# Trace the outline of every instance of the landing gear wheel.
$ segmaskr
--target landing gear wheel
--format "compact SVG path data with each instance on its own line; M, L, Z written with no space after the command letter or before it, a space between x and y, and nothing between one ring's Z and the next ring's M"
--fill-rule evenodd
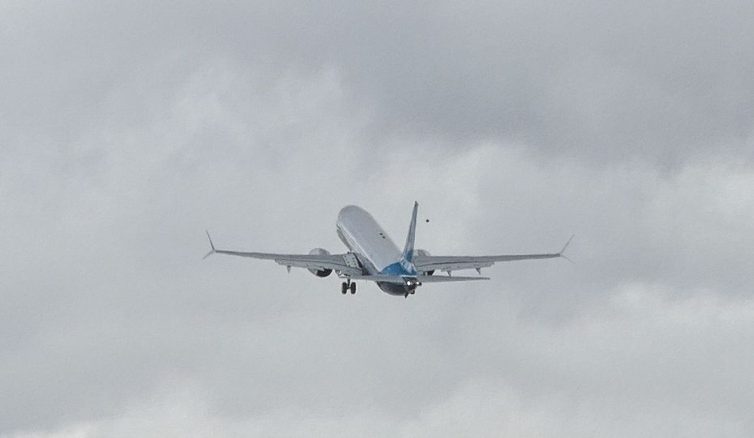
M354 282L353 281L350 285L350 290L351 294L355 294L356 292L356 283Z
M345 282L343 282L341 286L342 286L341 292L345 295L347 293L349 285Z

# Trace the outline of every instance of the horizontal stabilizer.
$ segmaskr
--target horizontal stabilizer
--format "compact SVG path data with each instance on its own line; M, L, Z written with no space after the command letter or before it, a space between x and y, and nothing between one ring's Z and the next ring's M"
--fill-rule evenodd
M473 276L469 277L459 276L426 276L404 276L382 275L359 275L347 276L352 280L361 280L399 284L405 284L409 280L424 283L455 282L460 281L489 280L489 277L485 277Z
M435 276L421 276L417 277L418 281L425 283L432 283L449 282L462 281L485 280L489 280L489 277L475 276L453 276L437 275Z

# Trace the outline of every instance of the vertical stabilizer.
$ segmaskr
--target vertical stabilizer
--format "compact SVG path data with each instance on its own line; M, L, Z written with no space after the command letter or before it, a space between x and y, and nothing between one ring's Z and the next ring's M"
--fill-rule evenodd
M402 258L408 262L412 262L414 253L415 232L416 228L417 217L418 207L418 202L415 202L413 209L412 216L408 233L405 246L403 251Z

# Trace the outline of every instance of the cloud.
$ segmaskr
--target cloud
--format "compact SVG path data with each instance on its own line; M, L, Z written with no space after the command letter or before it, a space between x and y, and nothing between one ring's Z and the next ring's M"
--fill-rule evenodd
M522 143L540 158L565 155L600 164L642 159L669 168L723 154L750 160L754 91L748 22L754 11L746 2L728 1L708 6L669 1L664 3L572 2L556 5L540 2L480 2L460 6L452 2L416 3L369 3L331 2L326 6L294 1L259 3L208 5L196 1L176 8L141 3L117 4L88 3L80 6L10 7L5 32L9 39L3 51L15 67L6 71L6 99L14 103L14 111L5 113L17 123L33 120L36 128L43 122L59 136L101 114L104 96L123 81L138 75L142 89L121 102L169 93L182 76L206 62L229 61L251 74L265 73L275 76L289 72L312 74L328 68L339 71L355 102L372 108L368 133L376 144L400 136L452 146L483 141L512 141ZM130 107L122 116L139 117Z
M751 435L751 298L752 197L751 138L752 79L747 42L751 7L734 1L711 5L594 3L394 4L333 2L327 6L293 2L166 6L90 2L71 6L6 2L0 22L3 87L0 91L0 230L0 433L6 436L261 435L495 435L499 432L522 436ZM572 232L578 236L569 250L575 265L560 261L497 265L485 284L425 286L409 300L395 299L364 283L356 296L341 297L335 281L265 263L216 256L204 261L206 227L221 247L304 253L315 247L343 250L333 230L338 209L353 202L369 209L397 242L403 237L414 199L421 203L418 245L438 255L557 250Z
M290 402L279 406L274 402L257 412L231 415L208 401L217 396L217 385L201 386L169 378L143 402L130 406L117 415L75 424L53 432L19 432L15 437L46 436L207 436L274 435L295 436L369 435L387 433L398 436L453 436L459 434L537 436L604 434L615 436L702 436L720 433L744 437L753 427L746 408L750 403L751 386L738 378L749 370L752 354L745 348L752 335L752 303L707 298L671 299L665 291L635 284L616 292L606 305L558 328L516 321L516 308L501 312L478 302L445 324L454 329L443 361L415 361L424 355L422 350L406 350L400 359L414 367L399 379L409 386L393 393L401 414L390 414L376 405L363 406L326 398L335 390L331 387L314 396L299 388ZM453 362L463 365L447 376L460 381L446 396L426 401L401 399L424 374ZM361 370L374 368L354 369L362 385L371 386L376 382ZM298 383L298 375L311 375L311 370L301 368L284 373ZM231 348L235 360L251 350ZM357 312L366 314L373 307L358 306ZM315 342L320 330L315 328L308 337ZM336 371L348 381L348 367ZM295 397L313 398L297 406ZM307 357L306 351L289 352L294 356ZM253 397L257 395L236 393L230 396ZM306 360L302 363L310 368L317 364ZM353 348L352 336L343 340ZM285 336L286 329L273 331ZM354 355L344 359L349 365Z

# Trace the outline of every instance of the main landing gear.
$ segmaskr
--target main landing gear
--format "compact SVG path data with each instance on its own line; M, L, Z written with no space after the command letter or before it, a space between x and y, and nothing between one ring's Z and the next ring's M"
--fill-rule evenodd
M341 286L342 286L341 291L344 296L350 290L351 295L356 293L356 283L351 281L350 278L347 282L343 282Z

